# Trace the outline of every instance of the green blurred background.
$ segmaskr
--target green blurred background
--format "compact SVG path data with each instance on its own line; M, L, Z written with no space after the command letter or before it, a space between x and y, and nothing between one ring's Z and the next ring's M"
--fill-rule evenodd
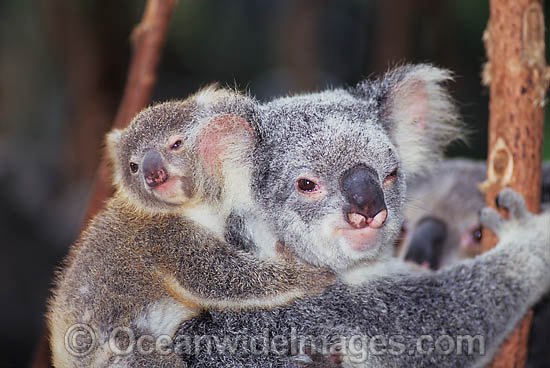
M5 0L0 3L0 237L0 299L2 303L0 317L0 366L20 366L26 364L42 327L42 317L53 270L78 232L90 191L90 185L99 158L102 140L112 121L123 90L130 53L130 35L143 10L144 0ZM173 16L154 95L155 101L185 97L202 86L215 81L249 90L262 100L289 93L315 90L331 86L350 85L400 62L429 62L453 70L458 78L451 88L460 106L461 113L473 132L469 145L454 145L448 155L484 159L487 151L488 90L480 86L480 70L486 59L481 39L488 17L488 2L479 0L419 0L415 1L333 0L179 0ZM550 116L546 113L544 157L550 161Z

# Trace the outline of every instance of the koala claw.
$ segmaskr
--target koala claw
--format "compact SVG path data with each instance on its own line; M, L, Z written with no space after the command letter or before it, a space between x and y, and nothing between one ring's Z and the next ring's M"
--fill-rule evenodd
M487 227L497 234L503 230L506 222L511 221L520 221L525 220L530 217L531 213L527 210L524 198L517 192L509 188L504 188L498 195L496 199L496 203L499 208L503 208L509 212L510 218L509 220L505 220L497 211L491 208L484 208L481 212L481 222L482 226Z
M503 229L505 220L497 211L491 208L485 207L481 212L480 218L482 226L490 229L497 234Z
M520 194L513 190L509 188L504 188L498 195L496 201L498 207L506 209L509 213L511 219L522 219L528 217L529 213L526 207L525 200Z

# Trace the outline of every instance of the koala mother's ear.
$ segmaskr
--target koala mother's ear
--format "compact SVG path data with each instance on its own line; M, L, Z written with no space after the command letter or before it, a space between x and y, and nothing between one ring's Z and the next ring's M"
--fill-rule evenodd
M430 169L434 162L439 159L450 142L464 137L463 125L459 117L457 108L444 83L452 81L452 75L450 71L423 64L402 66L394 69L385 74L381 79L377 80L371 90L382 92L381 99L381 123L388 132L400 155L403 168L407 174L413 175L426 169Z

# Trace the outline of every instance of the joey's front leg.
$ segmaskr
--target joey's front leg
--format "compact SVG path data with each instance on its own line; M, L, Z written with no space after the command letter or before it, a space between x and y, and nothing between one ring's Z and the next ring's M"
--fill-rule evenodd
M260 260L251 254L237 250L227 243L212 236L205 231L196 230L193 238L181 239L180 243L185 245L175 250L178 254L178 264L174 269L173 276L181 287L174 291L199 305L207 307L235 308L240 309L244 307L268 307L287 303L297 297L314 292L321 292L323 287L332 283L335 277L332 273L325 269L296 262L288 262L273 260Z

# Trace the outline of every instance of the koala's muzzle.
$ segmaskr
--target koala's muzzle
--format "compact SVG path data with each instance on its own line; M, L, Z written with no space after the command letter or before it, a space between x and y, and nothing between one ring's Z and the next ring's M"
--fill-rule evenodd
M168 175L167 171L164 166L164 162L160 153L151 150L146 152L143 159L142 168L145 181L149 187L155 187L164 183L168 180Z
M421 220L417 226L412 236L405 259L421 265L429 267L431 269L437 269L441 259L444 243L447 237L447 228L444 222L435 218L428 217Z
M346 171L342 176L340 180L341 191L349 205L344 208L346 221L353 227L359 229L367 227L378 228L384 224L387 216L387 210L382 189L381 189L376 171L369 167L362 165L357 165Z

